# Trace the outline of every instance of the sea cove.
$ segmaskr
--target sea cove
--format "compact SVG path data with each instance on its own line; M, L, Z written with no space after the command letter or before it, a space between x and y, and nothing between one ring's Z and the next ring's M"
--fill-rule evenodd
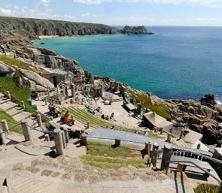
M204 94L211 92L215 94L218 98L222 98L222 88L221 84L222 80L221 76L222 72L222 36L221 38L222 28L216 27L150 27L150 31L154 32L154 35L108 35L80 36L72 37L43 39L35 41L33 45L39 47L43 47L51 49L62 55L78 60L81 66L97 75L111 77L121 81L137 89L151 92L163 98L198 99Z

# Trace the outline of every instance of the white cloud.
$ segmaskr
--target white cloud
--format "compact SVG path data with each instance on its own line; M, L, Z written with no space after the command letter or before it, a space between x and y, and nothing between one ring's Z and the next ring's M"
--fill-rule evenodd
M12 12L12 10L7 8L0 8L0 14L3 15L7 16L11 16Z
M74 3L84 4L89 5L96 4L100 4L106 1L104 0L73 0Z
M163 4L184 5L194 5L211 6L218 6L218 5L222 6L222 0L73 0L74 3L76 3L90 5L96 5L104 3L140 3L144 3L159 4Z

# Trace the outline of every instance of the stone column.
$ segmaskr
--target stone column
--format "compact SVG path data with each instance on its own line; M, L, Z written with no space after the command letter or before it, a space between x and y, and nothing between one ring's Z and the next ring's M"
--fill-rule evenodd
M151 164L151 143L149 142L147 143L145 143L145 151L147 151L147 164L150 168Z
M68 87L69 86L65 85L65 97L68 98L69 98Z
M0 145L6 145L6 136L2 129L0 129Z
M75 94L76 90L75 92L76 87L75 89L75 84L71 84L71 94L74 101L75 101Z
M83 146L87 146L87 136L84 134L82 134L81 137L80 145Z
M3 130L4 131L8 134L9 133L9 129L8 124L6 120L2 120L1 123Z
M65 128L64 131L65 139L65 143L68 143L69 141L69 134L68 129Z
M45 141L50 141L50 137L49 134L45 134Z
M66 147L66 141L64 131L62 129L61 133L62 137L63 149L67 148Z
M153 166L153 169L156 169L157 160L158 156L158 152L159 146L156 142L153 146L153 148L151 156L151 162Z
M172 149L170 145L165 145L163 151L161 166L161 170L166 170L166 174L167 173L169 168L171 156L172 154Z
M37 114L37 122L39 127L42 127L43 126L42 121L41 114Z
M31 141L32 142L33 141L30 128L29 127L27 124L27 122L23 122L25 121L21 122L22 130L23 128L23 134L26 142L27 141Z
M166 142L170 143L171 141L171 134L167 133L167 138Z
M183 137L184 130L182 128L181 130L179 139L182 139Z
M114 145L115 147L119 147L121 143L121 140L119 139L115 139L115 144Z
M62 134L60 129L55 129L54 132L54 138L56 150L56 153L59 155L63 155L64 153L63 143Z
M21 106L24 110L25 109L25 105L24 101L21 101Z
M11 95L9 91L5 92L7 93L7 97L8 97L10 101L11 99Z

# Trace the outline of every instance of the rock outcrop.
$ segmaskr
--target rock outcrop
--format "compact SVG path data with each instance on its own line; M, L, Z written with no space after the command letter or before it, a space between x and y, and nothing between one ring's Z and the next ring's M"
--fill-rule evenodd
M172 100L174 101L170 101L169 105L172 112L171 111L172 118L177 124L186 126L193 130L203 134L203 141L208 144L215 144L217 140L222 139L222 129L220 123L218 122L219 116L220 118L220 113L215 106L207 106L200 104L202 103L197 101L191 100L187 101L179 100Z
M52 90L54 89L54 85L47 79L34 72L22 69L19 70L23 76L20 81L24 81L20 83L23 84L25 84L27 86L33 91L43 91Z
M126 34L154 34L150 32L149 32L147 28L144 26L136 26L138 27L134 26L135 27L129 26L125 26L121 31L121 33Z
M0 61L0 74L5 75L5 74L9 74L15 71L15 70L7 65Z
M10 43L11 45L15 45L22 42L29 42L29 40L34 39L38 36L43 35L51 35L66 36L81 35L104 34L112 34L117 33L117 29L113 27L101 24L85 23L75 22L61 21L51 20L35 19L25 18L5 17L0 17L0 43ZM20 39L16 38L16 36L20 36Z

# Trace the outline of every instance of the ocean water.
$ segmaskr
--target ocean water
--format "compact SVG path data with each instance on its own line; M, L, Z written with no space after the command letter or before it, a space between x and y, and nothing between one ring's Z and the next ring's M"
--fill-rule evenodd
M64 56L75 59L80 63L83 68L97 75L110 77L121 81L129 85L134 88L150 92L166 99L198 99L203 95L207 93L212 93L216 95L218 99L222 98L222 28L218 27L150 27L150 29L155 35L99 35L46 39L34 41L32 45L51 49ZM45 43L43 46L41 42Z

